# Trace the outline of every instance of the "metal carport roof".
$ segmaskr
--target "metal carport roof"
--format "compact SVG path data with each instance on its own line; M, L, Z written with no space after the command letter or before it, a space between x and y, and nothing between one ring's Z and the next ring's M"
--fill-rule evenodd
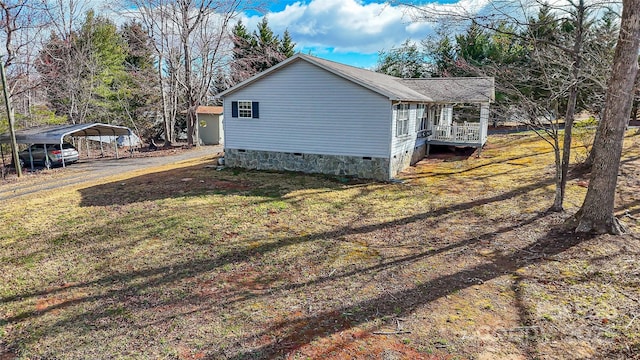
M79 137L90 136L103 136L110 135L114 136L125 135L129 136L133 133L129 128L125 127L99 123L93 123L91 124L77 124L40 127L16 131L15 134L17 143L26 144L60 144L65 136L75 136ZM0 134L0 143L11 143L9 134Z

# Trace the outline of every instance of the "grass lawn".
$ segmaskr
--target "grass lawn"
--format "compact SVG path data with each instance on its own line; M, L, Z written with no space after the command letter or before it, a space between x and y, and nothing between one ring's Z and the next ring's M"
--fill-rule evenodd
M519 359L640 358L640 135L627 134L623 165L620 172L617 212L631 232L623 236L579 237L556 230L583 203L585 176L574 176L567 186L566 213L546 213L553 200L553 155L549 146L530 133L493 136L479 158L430 158L403 173L404 183L351 182L322 176L227 169L216 171L214 158L103 179L98 182L29 194L0 204L0 359L27 358L85 359L114 358L222 359ZM0 183L0 187L21 186L17 183Z

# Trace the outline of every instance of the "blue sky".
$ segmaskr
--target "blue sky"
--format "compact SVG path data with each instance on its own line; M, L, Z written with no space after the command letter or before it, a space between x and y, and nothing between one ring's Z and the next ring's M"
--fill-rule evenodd
M297 51L360 67L371 68L376 65L379 51L396 47L408 39L418 42L434 33L435 23L415 21L410 11L406 8L379 0L276 0L268 3L268 9L265 14L249 12L243 14L243 22L250 30L254 30L263 16L267 16L270 26L277 34L282 34L287 28L297 45ZM453 6L467 10L482 7L486 0L439 0L435 3L427 4L423 1L407 0L415 5L448 8Z

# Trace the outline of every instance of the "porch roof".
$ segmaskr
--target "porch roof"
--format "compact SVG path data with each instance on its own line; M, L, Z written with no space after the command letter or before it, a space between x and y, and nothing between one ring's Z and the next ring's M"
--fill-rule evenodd
M459 78L436 78L414 79L399 79L398 81L408 87L429 97L433 102L450 103L464 102L473 103L482 103L493 102L495 99L495 91L494 78L486 77L469 77L465 78L461 77Z

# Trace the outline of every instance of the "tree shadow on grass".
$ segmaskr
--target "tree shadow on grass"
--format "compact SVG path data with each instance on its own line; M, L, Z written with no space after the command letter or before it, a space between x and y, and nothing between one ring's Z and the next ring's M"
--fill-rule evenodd
M509 157L510 158L497 158L487 162L480 163L476 165L457 170L441 172L429 172L412 174L408 174L403 176L404 179L415 179L439 177L448 177L473 172L488 167L504 164L526 167L528 165L512 163L513 161L533 158L552 153L554 151L546 151L533 154L527 154ZM495 173L495 172L490 175L483 176L482 178L486 178L506 174L507 172L503 173ZM420 168L424 163L419 162L414 167ZM429 160L428 156L425 160ZM515 170L510 170L510 172Z
M411 289L386 294L373 299L292 321L279 322L252 338L264 335L281 334L277 341L257 349L250 350L234 355L233 359L255 358L266 359L282 355L308 343L318 336L330 336L376 318L408 315L422 305L475 284L499 277L563 251L579 242L580 238L575 237L565 238L557 234L550 234L541 240L509 255L497 256L487 263L440 277ZM19 322L84 303L105 302L112 304L130 303L127 299L138 293L172 283L176 283L247 257L251 252L242 251L220 256L218 259L189 261L184 263L104 277L95 281L80 283L53 290L21 294L14 297L2 298L3 303L75 289L87 289L97 286L108 290L92 295L69 299L40 310L26 311L13 317L2 319L2 325ZM269 292L293 290L353 276L362 273L374 273L386 268L401 267L413 262L476 243L489 241L501 233L508 232L518 227L529 225L540 219L544 214L539 214L522 222L442 247L392 260L378 265L324 277L302 283L269 288ZM119 310L111 306L80 312L45 326L39 334L49 334L70 327L95 331L111 325L94 325L118 315ZM167 307L178 302L191 304L201 309L206 308L211 300L209 296L192 295L186 298L174 299L170 297L153 306ZM249 294L242 288L236 293L230 293L216 300L227 305L263 295L253 293ZM324 233L313 236L288 239L292 244L328 236ZM228 353L214 353L211 358L226 358ZM171 319L162 319L144 326L154 326ZM357 307L357 316L345 318L344 313L354 313ZM186 312L173 314L173 318L190 315ZM266 253L274 249L264 247L259 253ZM22 341L34 342L38 339L26 339ZM143 308L150 305L134 304ZM279 242L275 247L285 246ZM114 289L108 289L119 283Z
M217 194L224 195L228 194L277 198L291 191L299 190L320 189L319 191L333 191L341 189L346 185L354 185L375 182L366 182L344 178L288 172L281 173L230 168L219 170L211 163L147 174L80 189L81 199L80 206L98 206L121 205L172 198L192 197Z
M443 297L481 282L486 282L506 274L512 274L519 269L560 253L580 243L586 237L550 232L545 237L530 245L503 256L496 256L489 262L448 275L444 275L410 289L381 295L373 299L362 301L350 306L338 308L295 320L279 322L256 336L279 334L277 340L257 348L244 351L230 358L233 359L268 359L286 355L319 337L331 336L377 318L408 316L420 307ZM523 351L529 356L535 356L535 343ZM525 306L520 302L520 314L526 323L526 310L521 309ZM344 314L353 314L356 308L358 314L345 320ZM222 357L224 353L213 353L213 358Z
M521 195L547 185L547 181L531 184L488 198L457 204L391 221L369 225L342 227L329 231L302 236L285 237L250 248L232 249L209 259L201 259L136 271L126 271L89 281L8 296L0 298L0 304L65 294L67 292L77 290L81 293L89 289L104 289L105 291L88 291L88 295L70 298L61 297L62 301L40 309L28 310L0 319L0 325L21 322L77 305L105 302L118 303L145 289L157 289L167 284L176 283L230 264L246 261L254 256L263 256L289 246L326 239L336 239L346 235L367 234L383 229L419 222L458 211L462 211ZM364 302L360 306L365 309L358 321L363 322L381 307L383 316L399 307L406 313L410 312L421 303L428 303L445 294L467 286L469 278L488 279L512 268L499 262L493 265L486 265L436 280L410 291L397 293ZM517 227L532 223L543 214L539 214L515 225L503 227L492 232L418 253L392 259L377 265L317 278L308 282L273 287L272 291L285 291L346 278L364 273L371 273L408 264L457 248L492 239L498 234L510 231ZM110 308L98 308L90 311L81 311L76 315L62 319L46 326L52 333L71 326L89 331L89 327L77 327L77 323L94 323L114 315L114 310ZM346 309L339 309L334 312L310 317L307 322L322 328L325 316L336 321ZM230 303L262 295L239 290L237 294L232 294L221 300ZM260 357L264 353L267 359L283 349L277 343L246 356ZM302 325L283 323L271 328L298 331ZM208 300L195 296L180 300L202 303ZM405 300L394 306L394 300L413 296L413 301ZM351 319L347 322L340 318L345 327L355 323ZM294 342L300 344L310 339L302 337ZM45 336L47 330L33 336ZM427 289L437 285L438 289L432 291ZM429 292L429 296L421 296L421 292ZM25 342L35 342L35 338Z
M389 227L395 227L438 217L451 213L506 200L516 196L522 195L540 188L545 187L552 183L552 178L520 187L494 196L452 205L386 222L355 227L350 226L329 231L297 237L286 237L273 242L264 243L247 249L233 250L221 254L216 258L200 262L190 262L178 267L186 273L190 269L201 269L208 271L215 267L234 262L239 259L244 259L254 256L271 252L283 247L325 239L351 235L372 233L377 230ZM81 287L133 278L148 278L172 270L172 278L179 277L182 272L175 270L177 266L167 266L123 274L90 282L78 283L72 287ZM48 294L48 291L36 291L30 293L26 293L0 298L0 304L20 299ZM106 189L110 189L118 184L108 183ZM102 197L95 198L89 194L87 199L107 199ZM466 242L478 241L477 237ZM504 231L512 230L511 226ZM490 233L494 235L502 231Z

